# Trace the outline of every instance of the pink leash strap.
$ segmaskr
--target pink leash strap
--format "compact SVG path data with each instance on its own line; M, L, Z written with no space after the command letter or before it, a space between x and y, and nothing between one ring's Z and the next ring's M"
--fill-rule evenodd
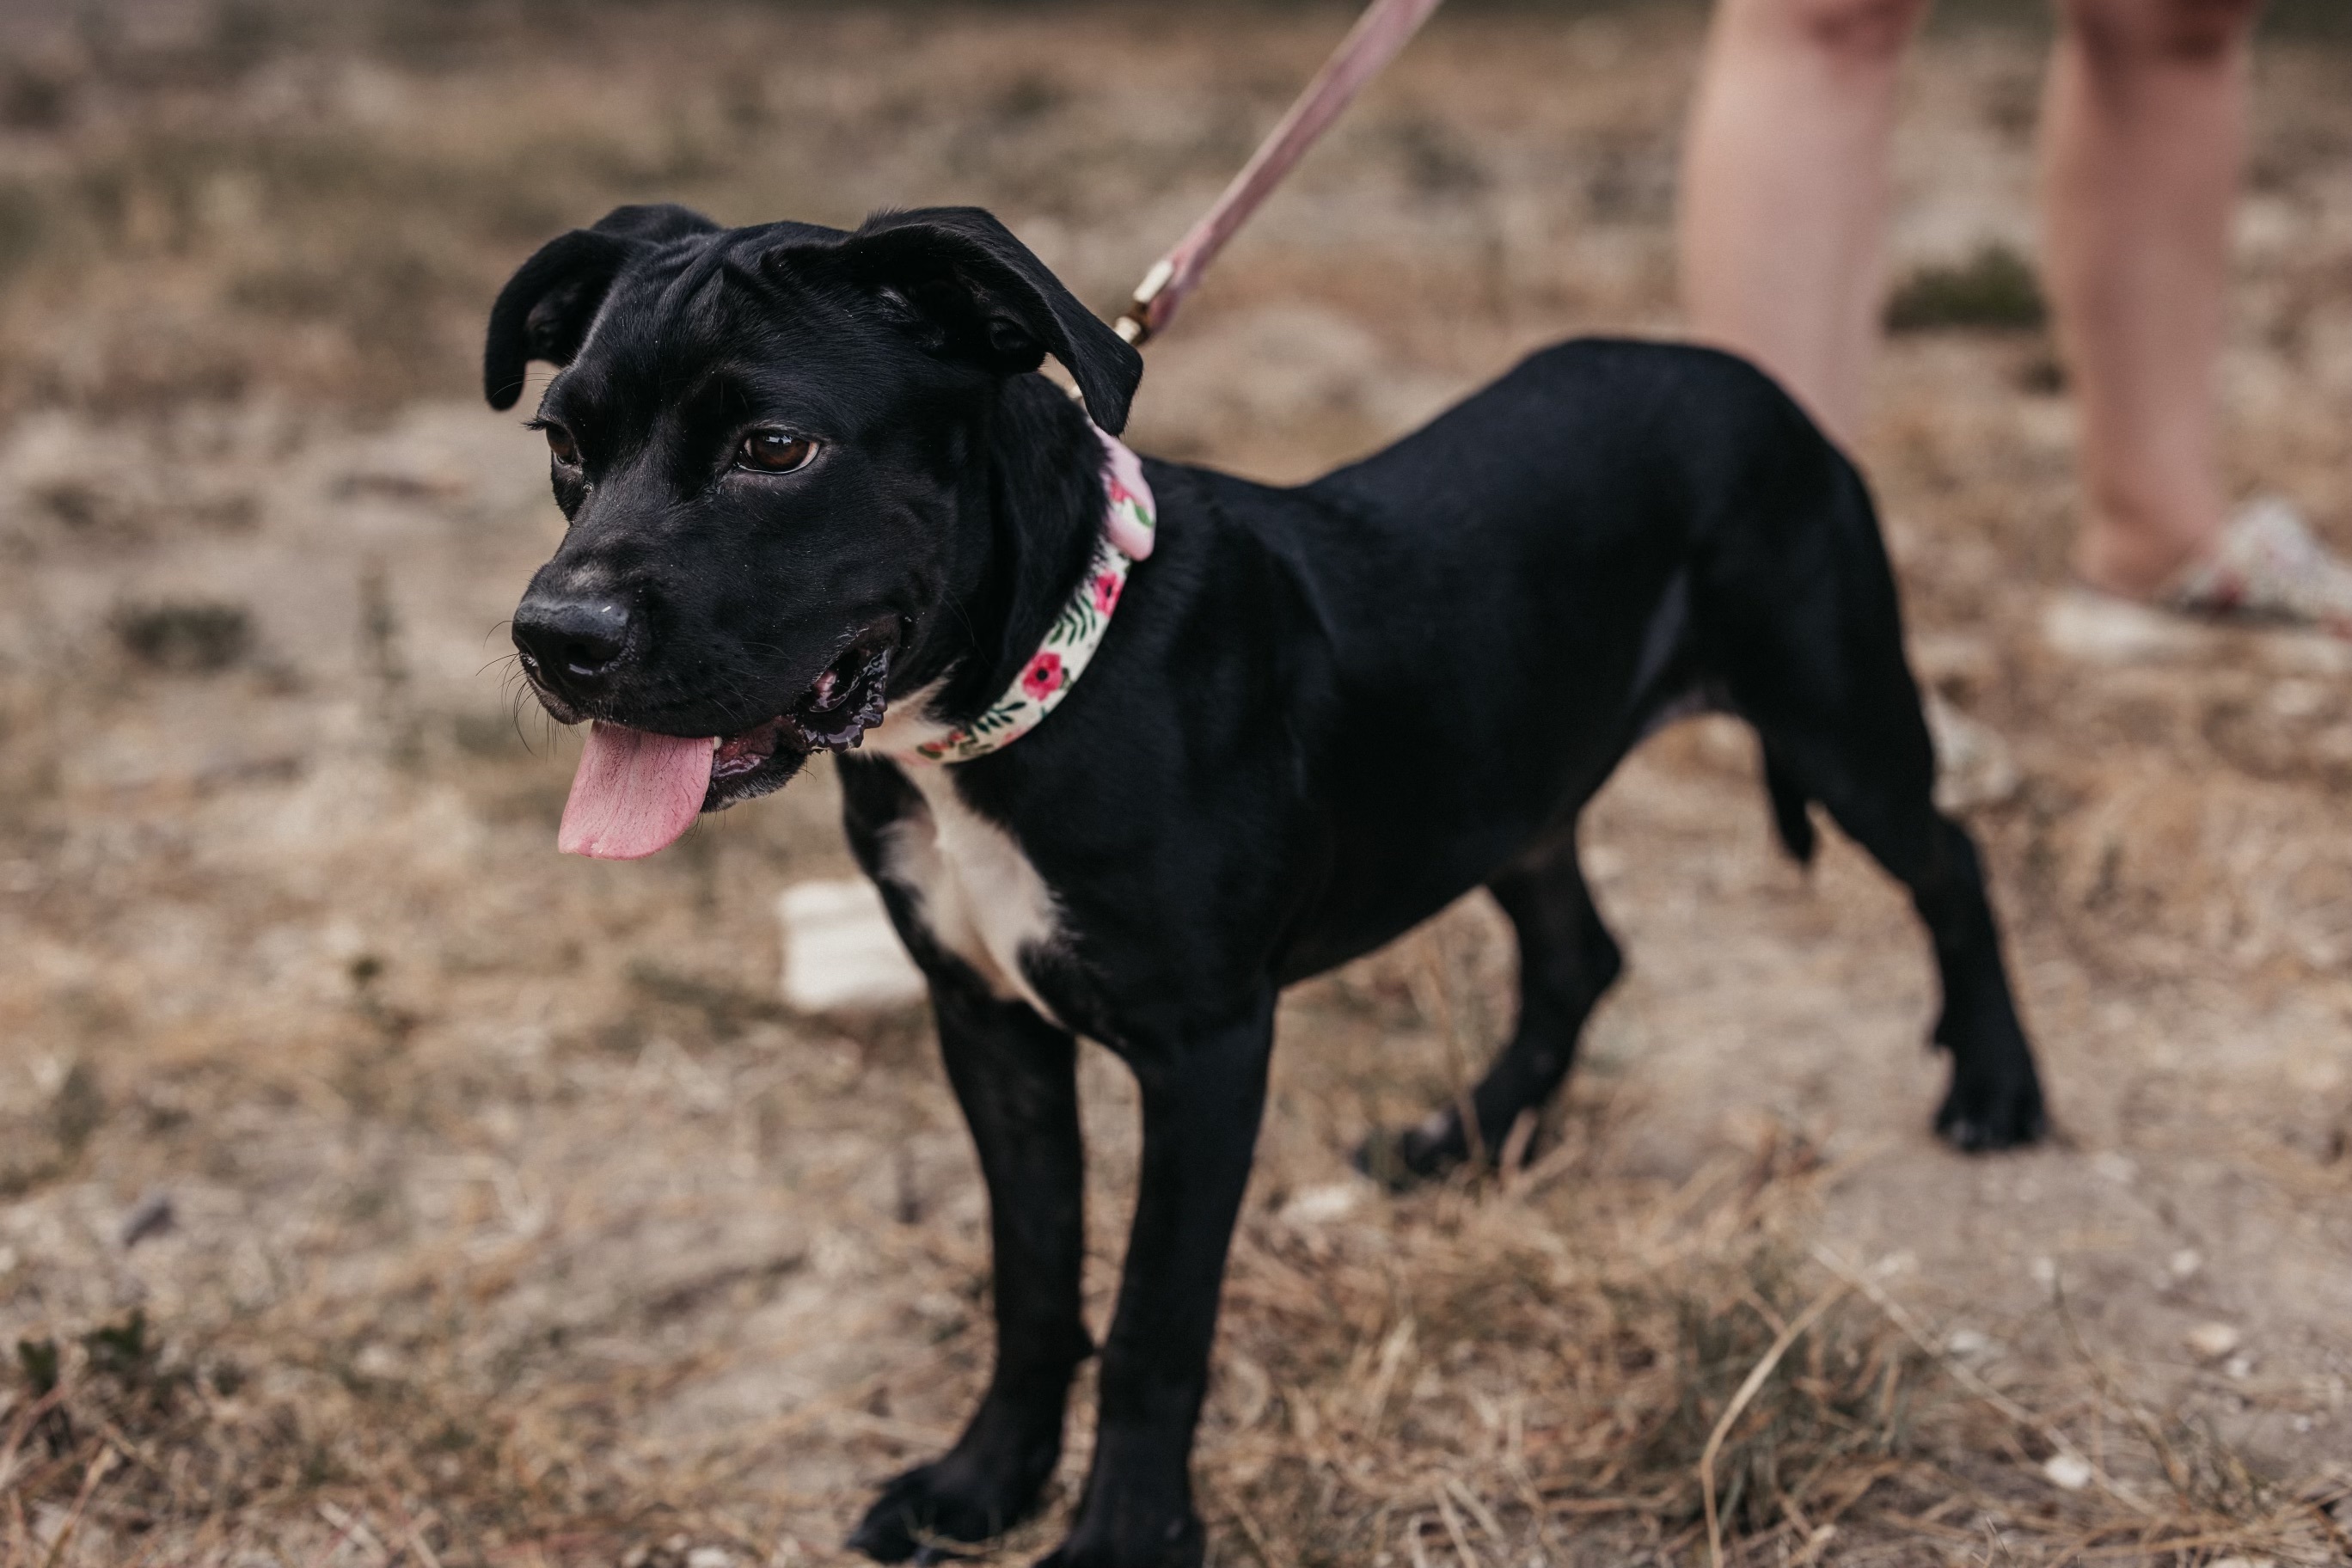
M1148 272L1127 312L1114 325L1123 338L1137 345L1165 328L1223 247L1364 85L1402 48L1441 0L1373 0L1316 77L1202 218Z

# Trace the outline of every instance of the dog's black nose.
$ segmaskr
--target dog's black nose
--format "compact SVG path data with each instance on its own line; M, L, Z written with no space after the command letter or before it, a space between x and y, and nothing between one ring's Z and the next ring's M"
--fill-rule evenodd
M627 648L632 616L626 602L609 595L566 598L530 596L518 607L512 625L513 640L544 679L572 688L595 685L604 677Z

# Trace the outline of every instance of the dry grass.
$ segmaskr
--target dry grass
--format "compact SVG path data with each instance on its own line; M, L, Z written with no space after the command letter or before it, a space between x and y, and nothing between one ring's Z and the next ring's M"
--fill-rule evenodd
M1358 1220L1311 1194L1254 1215L1236 1249L1219 1394L1203 1438L1202 1469L1221 1561L1286 1564L1678 1562L2340 1562L2347 1477L2263 1475L2197 1422L2140 1404L2079 1343L2074 1373L2001 1391L1893 1300L1903 1264L1864 1266L1805 1241L1815 1192L1867 1172L1826 1166L1802 1138L1777 1132L1664 1192L1607 1181L1574 1137L1507 1183L1468 1182ZM969 1237L945 1246L904 1232L885 1243L898 1262L951 1281L955 1303L928 1349L768 1419L753 1444L667 1464L626 1435L705 1360L674 1339L669 1364L585 1377L562 1356L578 1325L468 1364L467 1306L532 1264L511 1253L489 1265L428 1249L357 1298L312 1286L175 1341L136 1309L67 1341L26 1339L0 1456L10 1510L5 1562L209 1562L269 1542L285 1561L631 1562L680 1540L733 1561L796 1561L807 1548L768 1487L745 1489L746 1471L796 1445L866 1432L925 1447L944 1434L893 1416L891 1396L938 1379L969 1389L981 1367L982 1270ZM637 1292L610 1329L689 1319L714 1297L750 1302L808 1264L786 1256ZM398 1372L383 1351L389 1316L427 1327ZM1051 1543L1053 1515L1008 1542L1007 1562ZM2042 1478L2076 1463L2069 1492Z
M969 1154L919 1016L803 1019L774 1003L772 897L785 880L845 870L824 773L638 867L590 866L551 854L569 742L515 718L496 627L555 530L527 439L469 402L480 310L506 268L548 229L647 196L842 222L883 201L984 201L1106 305L1219 184L1337 28L1338 12L614 10L159 5L15 50L0 79L0 1565L825 1563L876 1482L946 1442L986 1373L984 1224ZM1867 449L1930 679L2009 739L2021 782L1977 809L2065 1137L2043 1153L1968 1163L1927 1140L1927 971L1900 900L1843 846L1801 877L1771 848L1748 745L1726 725L1686 727L1637 757L1587 823L1591 878L1633 961L1523 1173L1390 1198L1349 1173L1356 1142L1455 1093L1507 1021L1510 968L1497 916L1479 901L1289 1000L1260 1166L1236 1247L1198 1478L1219 1563L1368 1564L2297 1563L2345 1560L2351 1422L2352 856L2340 826L2352 766L2352 658L2329 642L2229 632L2124 651L2049 631L2071 510L2070 423L2035 334L1921 331L1892 350ZM1687 10L1447 15L1307 166L1152 358L1138 444L1293 478L1385 437L1538 342L1578 330L1667 330L1672 147L1696 34ZM2298 496L2339 539L2352 513L2341 434L2352 383L2352 119L2340 45L2284 30L2265 55L2229 386L2234 472ZM1954 27L1926 56L1900 147L1902 271L2022 244L2034 53L2026 36ZM1098 1052L1085 1064L1096 1194L1091 1306L1107 1310L1135 1154L1130 1090ZM1083 1392L1054 1507L1000 1558L1046 1547L1088 1445ZM2208 1323L2242 1342L2217 1357L2183 1348Z

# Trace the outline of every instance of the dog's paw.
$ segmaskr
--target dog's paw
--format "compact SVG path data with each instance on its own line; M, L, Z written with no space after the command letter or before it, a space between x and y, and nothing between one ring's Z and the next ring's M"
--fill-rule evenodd
M1433 1112L1412 1126L1399 1131L1375 1130L1357 1150L1353 1163L1363 1173L1394 1193L1445 1174L1468 1158L1468 1149L1455 1111L1444 1110Z
M1935 1121L1936 1132L1958 1151L1970 1153L1986 1152L2032 1144L2045 1137L2050 1128L2038 1080L2030 1072L2021 1077L1987 1081L1957 1078Z
M957 1557L948 1543L978 1543L1002 1534L1033 1512L1053 1464L1015 1466L975 1460L959 1452L902 1474L887 1483L847 1542L847 1547L882 1563L952 1562Z
M1201 1568L1205 1557L1205 1535L1200 1520L1187 1512L1158 1522L1123 1521L1114 1529L1094 1530L1083 1519L1069 1539L1034 1568Z

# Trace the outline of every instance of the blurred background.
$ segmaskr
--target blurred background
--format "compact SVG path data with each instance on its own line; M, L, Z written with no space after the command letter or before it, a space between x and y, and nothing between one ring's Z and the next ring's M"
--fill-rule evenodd
M985 204L1106 314L1216 192L1349 22L1328 5L589 5L553 0L11 0L0 14L0 1563L825 1563L877 1483L946 1443L987 1373L985 1208L919 1010L805 1017L779 1000L777 894L847 870L826 769L636 865L559 858L552 839L577 744L518 699L501 622L560 531L539 441L478 401L479 331L499 283L543 238L629 200L846 225L880 205ZM1527 1175L1391 1197L1351 1175L1355 1142L1449 1096L1509 1024L1509 952L1483 900L1291 998L1197 1472L1221 1564L1705 1562L1699 1460L1735 1390L1800 1309L1858 1278L1726 1431L1714 1468L1732 1560L1757 1563L2341 1562L2352 1546L2352 644L2053 610L2075 506L2073 419L2033 283L2031 142L2048 18L2027 0L1948 0L1912 66L1898 142L1892 337L1860 455L1882 500L1923 677L1989 734L1950 782L1987 850L2063 1135L2042 1152L1968 1162L1932 1142L1931 980L1904 900L1843 843L1808 876L1772 849L1750 742L1727 721L1685 725L1640 752L1587 819L1590 870L1632 960ZM1144 451L1296 480L1399 434L1538 344L1583 331L1674 333L1674 171L1705 12L1681 1L1454 3L1349 114L1232 250L1150 362L1130 439ZM2277 0L2261 37L2224 390L2231 479L2293 493L2339 548L2352 542L2352 13L2337 0ZM1134 1138L1123 1071L1089 1053L1097 1308L1114 1279ZM1090 1416L1080 1398L1064 1480L1082 1472ZM1050 1515L1003 1554L1024 1563L1056 1536Z

